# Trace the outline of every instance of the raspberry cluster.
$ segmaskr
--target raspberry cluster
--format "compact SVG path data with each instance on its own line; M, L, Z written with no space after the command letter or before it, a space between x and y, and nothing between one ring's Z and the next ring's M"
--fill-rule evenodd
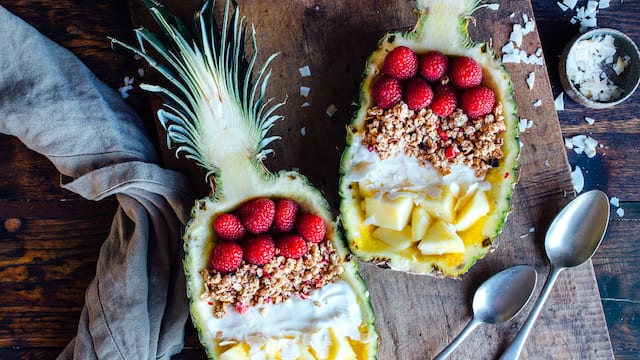
M295 259L300 258L308 252L308 243L320 243L325 239L326 227L322 218L318 215L307 213L301 213L298 204L292 199L281 199L274 201L268 198L257 198L247 202L236 212L222 214L215 218L213 225L213 230L220 241L213 249L210 256L210 264L212 269L223 274L232 272L239 268L243 262L253 265L264 265L268 263L277 255Z
M437 115L441 117L448 117L459 107L469 118L474 119L491 113L496 102L495 95L492 90L482 84L483 73L479 64L473 58L448 56L438 51L432 51L419 55L414 53L410 48L403 46L398 46L387 54L382 68L383 74L373 85L372 94L375 104L384 109L390 109L402 100L411 110L418 111L429 107Z

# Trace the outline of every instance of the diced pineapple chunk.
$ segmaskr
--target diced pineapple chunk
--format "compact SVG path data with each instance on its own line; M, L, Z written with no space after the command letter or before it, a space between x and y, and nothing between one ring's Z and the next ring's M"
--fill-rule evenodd
M336 360L357 360L357 356L351 345L346 337L335 333L333 329L331 329L331 335L333 344L330 350L329 359Z
M316 359L311 353L307 347L302 345L299 345L299 349L300 351L298 359L301 360L316 360Z
M465 251L463 240L458 236L453 225L448 224L441 219L437 219L430 227L423 238L418 245L418 248L423 255L441 255L449 253L461 253Z
M248 345L245 343L238 343L232 347L222 353L219 358L221 360L250 360L249 353Z
M457 213L455 226L457 231L463 231L469 228L477 221L488 213L490 209L488 199L484 191L476 191L471 198Z
M412 208L413 208L413 201L411 198L403 196L393 200L383 197L379 199L373 198L365 198L365 219L374 225L385 228L400 231L408 224Z
M396 250L402 250L406 249L411 246L414 242L412 238L412 229L410 226L406 226L402 231L398 231L386 228L379 227L373 231L372 236L386 243Z
M413 241L417 241L421 240L424 236L429 226L433 219L429 215L426 210L420 206L415 206L412 212L411 219L411 236Z
M358 187L359 193L362 198L369 198L374 196L374 188L370 181L363 181L358 183Z
M453 223L454 217L454 211L455 199L453 194L450 190L448 186L443 186L441 196L438 198L432 198L427 196L419 201L418 205L422 207L431 215L435 218L441 219L448 223Z

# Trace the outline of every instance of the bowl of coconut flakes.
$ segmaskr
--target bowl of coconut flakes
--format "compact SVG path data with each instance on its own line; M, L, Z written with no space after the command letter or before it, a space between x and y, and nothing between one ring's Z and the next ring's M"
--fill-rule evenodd
M561 56L559 70L561 82L566 94L576 102L590 108L608 108L620 103L627 99L636 89L640 81L640 54L637 47L629 37L617 30L606 28L600 28L588 31L574 38L565 48Z

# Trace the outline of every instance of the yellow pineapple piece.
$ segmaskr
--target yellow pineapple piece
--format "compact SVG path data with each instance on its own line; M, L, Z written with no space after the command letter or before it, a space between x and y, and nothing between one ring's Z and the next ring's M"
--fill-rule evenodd
M421 240L424 236L428 228L432 221L432 219L429 215L426 210L420 206L415 206L412 212L411 219L411 237L413 241L417 241Z
M472 197L467 202L457 213L455 226L457 231L463 231L468 229L482 217L488 214L490 209L488 199L485 192L481 191L476 191Z
M427 231L424 237L418 245L418 248L423 255L441 255L449 253L463 253L465 250L464 242L457 234L453 225L448 224L441 219L437 219L431 227Z
M400 231L408 224L412 209L413 209L413 201L411 198L403 196L393 200L391 200L386 197L381 197L380 199L372 198L365 198L365 219L369 220L374 225L385 228Z
M402 250L406 249L411 246L414 242L412 238L412 230L411 226L406 226L402 231L398 231L386 228L380 227L373 231L372 236L386 243L394 249L397 250Z
M247 343L238 343L222 353L219 358L221 360L250 360L249 353L249 349Z
M357 356L350 343L346 337L339 334L336 334L334 330L330 329L332 341L333 345L331 346L329 355L329 359L336 360L357 360Z
M306 346L300 345L299 344L300 355L299 353L298 360L316 360L316 359L309 350Z
M360 196L364 199L365 198L370 198L374 196L374 189L375 189L369 181L363 181L358 183L358 188Z
M448 223L453 223L454 219L454 212L455 198L448 186L443 186L441 194L439 198L434 198L427 196L419 200L418 205L425 209L427 212L435 218L443 220Z

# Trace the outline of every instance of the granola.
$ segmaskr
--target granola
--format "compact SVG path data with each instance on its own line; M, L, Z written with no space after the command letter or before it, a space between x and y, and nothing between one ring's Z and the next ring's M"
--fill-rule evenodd
M497 103L491 114L470 120L459 108L446 118L441 118L429 109L417 111L410 110L404 102L400 102L388 111L376 106L367 111L366 126L361 132L363 139L362 143L371 151L376 151L379 157L383 160L398 152L402 152L421 161L423 164L430 163L443 175L451 174L451 166L463 164L473 169L477 177L484 177L491 168L497 166L498 160L504 156L502 151L503 139L498 135L506 129L501 104Z
M212 305L215 318L221 318L225 316L229 305L233 305L238 312L242 313L250 307L265 304L276 304L284 301L293 296L298 296L305 298L313 291L335 281L344 270L339 257L330 241L325 241L318 243L308 243L309 251L299 259L286 258L277 252L275 257L268 263L261 266L249 264L245 262L234 272L224 275L212 269L204 269L201 273L205 281L205 291L202 295L202 299Z

